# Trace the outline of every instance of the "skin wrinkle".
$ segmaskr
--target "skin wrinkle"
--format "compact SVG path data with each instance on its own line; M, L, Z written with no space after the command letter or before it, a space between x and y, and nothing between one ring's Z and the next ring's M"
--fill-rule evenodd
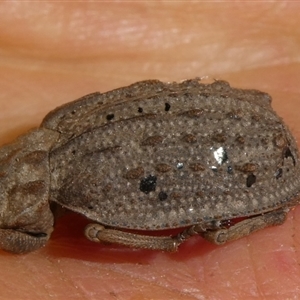
M64 282L64 286L66 282L70 284L70 286L72 286L76 292L77 295L73 295L80 298L78 299L90 299L83 289L77 285L75 283L73 279L72 281L72 278L65 275L65 273L61 267L56 263L56 261L47 256L46 257L46 258L52 265L54 269L58 270L58 271L62 278L61 279L62 282ZM50 287L47 290L50 297L51 295L50 291L51 291Z
M143 281L147 285L151 284L152 285L157 286L164 289L172 291L177 294L180 295L187 295L193 299L207 299L202 297L197 296L192 294L192 292L188 292L184 290L180 291L181 290L173 288L170 282L170 278L167 277L167 275L163 277L166 280L157 280L157 278L161 278L162 271L160 265L158 264L154 271L151 273L147 274L147 277L141 277L141 273L140 271L136 272L136 270L131 269L128 271L124 271L123 266L124 265L119 265L114 264L110 265L106 265L105 267L106 269L119 274L125 275L124 277L128 278L128 276L133 279L137 279ZM184 281L191 282L192 282L196 279L191 275L187 278L184 278ZM179 271L182 269L179 266L175 268ZM138 268L145 268L143 267L150 268L147 266L141 266ZM194 291L193 287L190 288ZM173 276L171 275L171 277L175 277ZM195 285L194 283L193 286Z
M300 264L299 252L298 252L296 244L298 243L295 241L297 233L295 225L296 217L295 212L296 214L296 209L295 209L290 213L292 213L291 224L292 222L290 232L292 239L292 244L293 254L295 257L294 259L295 265L299 266ZM296 267L298 276L295 277L300 278L300 269ZM298 287L298 292L300 289L300 287Z
M255 287L255 297L259 298L260 297L262 296L262 293L258 283L259 283L258 277L257 274L257 270L254 262L253 255L253 247L249 241L249 239L247 236L245 240L245 244L247 248L247 252L249 257L249 261L251 262L251 270L253 275L255 279L256 284Z
M56 260L47 255L43 256L51 265L53 269L58 271L58 272L61 276L60 281L64 283L64 286L66 286L66 283L70 283L68 284L73 287L79 295L73 295L77 297L75 298L84 299L91 299L86 295L85 291L75 284L71 277L66 276L66 275L62 268L60 264L57 264ZM25 257L23 256L20 261L25 266L28 271L29 269L32 275L32 278L35 278L36 272L32 268L31 264L27 261ZM53 298L55 293L55 289L53 294L52 292L51 294L51 286L47 287L47 284L43 285L42 285L45 290L48 294L50 298ZM31 284L32 285L32 289L35 289L36 285L36 281ZM52 272L52 276L54 276L55 275L53 271ZM41 298L42 300L44 296L42 294Z
M258 281L255 275L255 273L253 269L254 267L253 262L250 255L249 250L247 238L246 238L242 247L245 248L246 246L247 250L247 256L247 261L250 262L251 268L248 264L240 268L237 272L237 274L242 274L246 271L251 276L248 276L247 281L242 283L247 287L247 291L243 291L243 296L247 296L246 295L249 290L249 295L250 293L251 297L259 297L259 293L257 289L258 283ZM238 298L238 294L236 297ZM249 270L250 268L250 272Z
M272 277L268 277L263 279L266 281L263 284L257 284L257 287L261 286L262 288L259 289L259 297L263 299L270 297L274 297L278 296L277 290L276 292L275 290L273 295L273 289L271 293L266 295L266 292L268 285L273 285L274 280ZM258 279L262 276L257 274L262 271L265 267L255 267L256 264L254 259L252 258L256 256L254 251L253 250L255 246L251 244L249 248L251 247L251 251L249 251L250 255L248 256L251 258L252 262L252 266L254 266L253 270L256 278L257 283L258 283L262 280ZM280 249L280 246L278 246L278 249L274 249L274 251L270 253L270 257L273 257L273 253L279 252L280 253L284 253L282 258L286 257L291 261L296 261L296 259L291 259L290 254L291 247L285 250L286 249ZM290 282L296 277L297 279L297 276L286 276L284 277L289 279L289 285L291 284ZM278 261L276 259L275 262L278 266L277 270L280 272L278 269L282 263L284 264L285 262ZM285 293L281 295L289 295L289 293L283 292ZM292 255L296 255L295 251L293 251ZM299 269L297 267L297 273L299 273ZM281 272L284 273L284 271Z
M210 278L214 278L214 277L219 275L219 270L212 269L208 269L206 270L205 268L207 264L204 264L204 271L203 269L204 275L204 279L206 283L207 286L211 288L209 290L208 288L207 294L205 296L207 297L213 293L214 295L215 293L215 292L211 290L212 288L210 283L212 279Z
M109 271L111 277L119 277L115 275L112 274L120 274L124 275L127 279L129 275L129 278L134 279L135 284L135 288L137 285L141 286L154 287L156 286L161 289L166 291L167 295L171 290L171 294L175 297L178 296L178 298L171 298L174 299L180 299L181 296L189 296L188 300L189 299L198 299L197 297L189 293L184 292L177 289L171 288L168 286L163 286L165 285L159 283L159 281L150 280L150 278L142 278L132 272L124 272L122 268L116 269L116 265L112 263L111 267L110 265L105 265L104 269ZM119 294L126 293L127 290L124 290L120 291L111 291L118 296ZM132 288L128 288L129 290Z
M286 269L291 269L295 271L296 268L297 276L294 275L294 272L291 273L288 272L288 277L290 282L293 282L295 278L299 278L300 274L300 271L298 267L293 267L299 265L297 261L298 261L297 257L297 253L294 247L294 238L292 234L293 230L293 226L294 218L293 216L291 221L290 219L290 223L289 232L288 236L291 237L291 244L287 249L283 249L283 250L280 249L276 250L283 254L283 259L285 259L282 263L280 260L279 264L284 264L284 268L283 272L286 271L284 272L288 271ZM294 217L294 212L292 212L292 213ZM299 286L297 289L298 289L299 292ZM292 264L291 266L289 265ZM279 266L280 269L280 265Z
M88 295L88 291L85 287L80 284L82 281L87 282L88 282L88 278L94 278L93 274L91 273L84 277L84 280L82 280L76 277L75 277L72 279L72 283L76 289L80 289L81 292L85 295L86 299L90 299L90 295ZM108 265L103 265L99 271L100 272L98 275L100 281L102 277L101 273L102 274L108 273L109 275L109 277L118 278L120 277L113 274L123 274L119 271L117 271L113 268L114 264L106 264ZM79 279L79 283L78 281L77 285L75 282ZM84 264L88 265L91 263L86 263ZM116 291L112 291L113 293ZM94 263L91 264L94 265ZM124 274L127 275L129 274ZM120 286L119 284L118 287Z
M210 280L208 273L209 271L206 267L205 263L203 266L202 273L202 277L203 281L206 286L209 286ZM206 299L207 299L209 294L210 293L206 293L203 295L205 300ZM204 260L201 257L202 261Z
M289 253L291 253L293 257L291 261L292 261L296 264L294 265L299 265L299 263L297 257L297 251L294 245L295 236L294 231L294 216L295 214L293 209L292 213L291 224L289 232L289 236L291 236L291 245L288 250L289 250ZM297 272L298 276L297 275L298 279L300 276L300 272L299 268L297 268Z
M193 285L194 286L190 288L191 292L191 293L195 293L196 296L197 294L197 299L207 299L208 297L208 295L204 293L202 289L201 290L202 280L204 278L203 273L204 275L204 269L202 268L200 269L202 270L200 278L197 278L197 273L195 272L191 273L191 277L190 275L191 281L193 280L195 281Z
M168 275L164 276L167 280L166 284L166 288L170 288L174 289L174 287L172 287L172 280L177 281L175 282L180 282L180 286L184 286L182 289L183 293L192 296L190 297L195 297L195 299L201 299L203 296L199 288L197 288L197 278L196 278L189 272L188 268L184 268L178 275L177 272L172 273L174 274L169 280ZM162 270L157 270L158 272L156 273L160 274ZM201 297L198 296L199 293L201 293ZM180 287L178 287L178 291L180 291ZM192 290L189 293L188 290ZM181 265L180 268L181 270Z
M27 269L29 273L29 277L27 278L36 278L36 276L35 276L37 272L34 270L33 269L26 260L21 258L19 261L19 264L24 265L26 269ZM28 283L31 287L31 289L35 289L37 281L28 281ZM41 293L40 295L36 295L36 297L41 297L40 299L42 299L42 295ZM47 291L45 287L45 285L42 285L43 290Z
M293 240L293 247L295 250L295 254L296 258L295 259L297 266L300 266L300 261L299 252L296 245L297 245L297 240L296 242L297 235L296 237L298 230L297 232L295 224L296 222L296 212L295 210L291 213L293 213L292 224L291 233ZM300 269L298 268L297 267L298 273L298 278L300 278Z

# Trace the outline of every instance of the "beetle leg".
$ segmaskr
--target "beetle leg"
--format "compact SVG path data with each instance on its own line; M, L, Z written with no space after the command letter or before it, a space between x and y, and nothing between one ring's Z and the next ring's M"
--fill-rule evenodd
M186 240L191 237L195 235L201 234L206 231L206 227L201 224L197 224L185 229L185 230L177 235L177 237L173 238L177 240L179 244L183 243Z
M106 228L99 224L89 224L85 229L85 236L90 240L96 242L101 242L114 243L134 248L138 248L155 250L170 251L170 252L177 251L178 246L181 242L177 240L177 238L168 237L150 236L131 233L126 232L113 229Z
M0 229L0 248L7 251L14 253L26 253L40 248L45 245L49 238L51 234L43 233L28 233L15 230L11 229Z
M232 226L227 229L221 229L214 231L207 231L200 234L207 240L213 243L218 245L241 238L259 230L269 226L279 225L283 223L286 219L287 211L281 210L270 212L244 220Z

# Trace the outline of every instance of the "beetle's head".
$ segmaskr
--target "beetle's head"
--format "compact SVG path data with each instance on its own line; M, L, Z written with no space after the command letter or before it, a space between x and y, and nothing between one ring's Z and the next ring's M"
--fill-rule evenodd
M46 131L42 129L37 129L31 131L15 140L13 143L6 145L0 148L0 229L13 229L26 232L40 232L47 228L53 224L53 217L48 204L50 179L49 170L49 150L51 146L51 138L46 135Z

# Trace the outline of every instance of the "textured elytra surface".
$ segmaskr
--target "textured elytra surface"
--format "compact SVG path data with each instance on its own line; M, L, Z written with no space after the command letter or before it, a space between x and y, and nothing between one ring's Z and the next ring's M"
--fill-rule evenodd
M50 199L105 225L122 228L143 229L161 229L181 227L204 222L214 227L215 221L255 215L294 205L299 194L299 158L295 141L286 127L270 106L271 98L266 94L258 91L233 89L227 83L219 81L206 86L193 79L179 84L175 83L167 84L157 81L144 81L103 94L95 93L57 109L46 117L41 126L60 133L60 137L53 145L50 151L50 172L51 176Z

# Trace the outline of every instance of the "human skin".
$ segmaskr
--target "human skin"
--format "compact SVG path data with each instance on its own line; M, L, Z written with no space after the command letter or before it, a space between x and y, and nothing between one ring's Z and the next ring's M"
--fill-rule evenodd
M235 87L260 89L271 94L273 98L273 106L289 126L296 139L300 139L299 118L300 96L299 33L300 29L299 4L285 3L204 3L170 2L78 3L62 2L24 3L20 2L0 3L0 107L0 144L8 142L31 127L37 126L47 112L59 105L95 91L103 92L141 80L155 78L166 81L205 76L227 80ZM283 299L300 297L300 235L297 229L300 224L300 208L296 208L288 214L287 220L283 225L266 229L236 241L220 246L211 245L200 237L194 237L182 245L177 253L128 249L120 246L92 243L84 238L83 231L88 221L81 216L69 213L58 220L51 238L46 247L25 255L15 255L0 251L0 299L215 299Z

